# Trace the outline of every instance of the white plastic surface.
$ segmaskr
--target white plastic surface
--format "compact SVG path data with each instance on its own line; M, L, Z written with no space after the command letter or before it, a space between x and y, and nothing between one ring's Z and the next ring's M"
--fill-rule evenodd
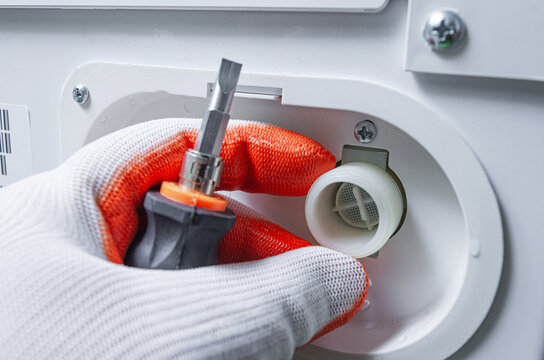
M544 192L540 191L544 170L539 154L544 153L544 82L441 75L404 70L410 4L404 0L394 0L380 12L371 14L251 12L42 10L4 9L0 12L0 38L4 55L0 60L0 102L27 105L32 115L32 143L35 172L49 170L60 163L60 105L64 100L60 93L69 74L83 62L97 61L143 64L215 71L222 55L242 62L246 72L297 77L347 79L388 89L375 94L373 86L318 88L302 80L299 91L323 92L323 106L308 101L314 108L269 106L260 101L246 102L234 107L236 117L262 119L311 136L324 144L339 158L341 152L336 143L354 144L352 125L372 114L394 123L400 132L392 133L386 123L377 120L380 133L374 144L404 151L392 160L394 170L403 176L404 184L412 166L429 172L409 177L409 213L427 203L437 211L424 213L443 231L438 241L418 217L408 218L402 229L383 250L378 261L365 260L365 266L372 271L374 283L369 295L375 300L362 315L354 331L344 333L341 342L361 347L373 339L357 335L360 328L377 325L364 320L371 316L396 324L394 317L381 316L396 309L381 284L398 278L413 289L404 293L404 302L413 304L425 285L442 282L449 287L449 278L429 271L435 264L429 254L438 254L434 245L447 247L470 238L482 238L481 255L489 253L486 243L501 231L487 220L486 190L479 210L479 193L459 190L458 208L442 206L455 200L461 183L468 183L484 169L498 198L503 216L505 256L501 283L490 312L475 335L448 360L515 359L544 359L544 286L539 286L544 272L544 223L539 215L544 213ZM170 88L169 93L146 93L147 103L132 95L116 118L112 115L96 129L112 128L115 121L141 121L161 116L196 116L206 104L203 99L173 95L182 93ZM284 199L254 195L250 200L263 212L302 236L311 236L304 220L304 199ZM106 84L115 84L117 93L99 86L91 88L91 108L74 108L66 122L75 123L73 136L79 137L78 124L86 128L87 112L110 101L131 92L123 74L117 81L114 71ZM478 21L493 21L489 11L509 10L513 21L529 18L542 1L530 0L489 5L473 0L460 13L465 19L478 13ZM455 162L457 142L424 140L445 128L449 128L457 140L461 134L461 159L469 147L480 163L479 168L469 161L467 169L460 159L457 166L446 166L444 174L462 173L466 182L454 177L453 184L440 186L440 169L433 169L430 154L437 155L435 165ZM495 42L484 45L496 60L510 58L512 67L522 69L526 63L540 60L530 47L532 34L520 38L514 51ZM328 352L322 345L303 358L356 359L377 357ZM401 249L418 264L416 276L394 261ZM174 75L153 87L154 91L185 82ZM445 335L434 340L437 347L450 347L449 337ZM477 221L481 216L490 233L473 223L465 225L465 218ZM406 106L406 97L427 110L414 111ZM520 32L506 24L513 37L537 23L527 22ZM426 152L409 141L410 136L425 144ZM204 90L195 85L194 96L204 96ZM441 221L445 215L452 216L451 226ZM330 110L347 106L357 112ZM440 354L429 350L428 357L440 358ZM474 241L471 252L478 253L478 241ZM392 282L391 290L400 289L399 282ZM451 158L445 160L445 149L451 150ZM460 278L465 269L454 268ZM419 27L415 39L422 41ZM374 350L381 343L376 335ZM484 268L489 263L474 261ZM299 100L286 93L284 98ZM400 242L401 237L416 240ZM471 58L476 66L481 59ZM401 359L411 359L407 352ZM149 81L138 77L140 84ZM479 34L492 34L490 29ZM457 58L448 61L454 66Z
M268 0L154 0L87 0L83 1L65 0L0 0L0 8L43 8L52 9L56 8L67 9L160 9L168 10L172 9L183 10L231 10L274 11L315 11L320 12L324 11L331 12L376 12L382 10L387 4L389 0Z
M350 163L334 169L324 174L313 184L306 197L305 212L309 229L317 242L322 245L342 252L349 255L360 258L372 255L381 249L397 229L403 213L403 201L401 193L394 181L385 171L370 163ZM353 184L368 192L379 213L379 222L376 227L356 227L347 223L333 209L339 188L345 183ZM355 208L359 208L355 202Z
M371 305L345 326L319 339L311 346L299 350L299 354L317 359L342 358L345 352L354 356L386 359L435 358L442 358L451 354L467 341L484 318L494 298L502 266L502 232L500 216L493 192L482 168L459 134L435 113L403 94L373 83L342 79L256 74L247 71L240 76L239 85L282 89L282 101L235 98L232 109L232 117L265 121L305 134L323 144L339 159L344 144L357 144L353 134L353 127L363 119L371 119L378 128L379 135L371 145L391 151L390 166L401 180L408 197L409 209L401 230L383 247L378 260L368 259L365 264L374 284L368 296ZM67 156L87 142L124 126L158 117L197 116L203 113L206 105L207 84L214 80L214 71L117 64L96 63L79 67L67 80L61 96L61 140L63 157ZM233 193L234 197L248 204L300 236L312 240L312 236L304 224L304 199ZM91 103L85 108L71 100L71 85L75 83L85 83L91 90ZM383 106L385 100L397 106ZM411 122L405 122L406 114L410 114Z
M544 51L535 34L540 33L544 22L544 2L540 0L505 2L498 2L494 0L418 0L409 2L410 10L408 20L408 28L405 66L408 71L459 75L480 76L544 81L544 67L542 63ZM440 52L432 51L424 39L422 33L425 22L430 13L439 9L447 9L456 12L466 24L466 41L457 48Z

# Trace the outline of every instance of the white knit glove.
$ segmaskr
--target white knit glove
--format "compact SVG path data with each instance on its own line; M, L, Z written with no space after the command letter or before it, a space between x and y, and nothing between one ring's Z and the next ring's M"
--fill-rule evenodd
M286 359L292 356L294 349L307 343L313 338L345 323L362 306L367 288L366 274L358 261L325 248L307 245L304 241L234 205L238 218L235 227L221 242L221 263L239 262L189 270L150 270L131 268L120 264L131 240L138 234L144 194L151 186L177 178L185 148L192 147L199 124L197 120L169 119L149 122L121 130L83 148L57 169L31 177L0 190L0 359L173 359L255 358ZM279 195L303 195L317 176L334 166L334 157L317 143L288 131L257 123L231 121L222 154L226 162L222 189L242 189ZM240 262L286 252L257 261Z

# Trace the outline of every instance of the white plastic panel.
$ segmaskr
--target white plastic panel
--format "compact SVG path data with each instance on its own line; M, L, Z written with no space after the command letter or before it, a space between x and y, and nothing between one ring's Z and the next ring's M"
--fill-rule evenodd
M60 163L59 112L60 92L70 72L81 63L95 61L149 64L216 71L221 56L242 62L246 72L349 79L379 84L405 94L426 107L456 128L476 155L490 178L503 212L505 239L505 264L500 288L491 311L474 337L449 360L514 359L544 359L544 287L540 286L544 272L544 243L541 238L544 227L540 214L544 213L544 192L540 191L544 167L538 155L544 153L544 130L544 82L414 73L403 70L406 46L408 0L390 1L383 11L371 14L202 11L82 11L0 10L0 38L4 55L0 61L0 103L25 104L31 110L34 171L39 172L51 169ZM398 107L395 97L372 104L373 114L379 106L393 110ZM346 129L333 127L330 136L321 138L329 148L334 137L343 136ZM285 126L297 126L299 131L314 131L314 126L305 129L302 122L284 121ZM418 118L418 113L404 112L405 128ZM525 16L516 9L524 7L517 2L507 2L514 16ZM334 119L336 114L321 109L311 114ZM102 91L91 86L92 101L100 101ZM236 115L250 117L263 115L255 105L255 112ZM142 114L142 119L163 116L164 112ZM366 95L360 95L362 111L366 111ZM195 117L200 108L186 103ZM327 106L340 107L333 95ZM74 112L73 123L84 121ZM437 340L438 347L448 343L447 339ZM204 96L205 89L198 87L198 96ZM424 131L420 125L408 133ZM338 359L337 353L331 353L328 359ZM11 0L14 6L26 2ZM337 90L324 89L331 96ZM353 129L347 129L349 137L353 138ZM473 7L478 8L480 2L474 0ZM213 73L207 81L214 82Z
M458 133L441 119L439 115L399 92L368 82L343 79L259 74L246 72L241 75L239 84L246 88L281 89L281 101L241 97L234 100L232 117L265 121L301 133L318 141L339 158L344 144L357 145L352 128L363 119L371 119L377 125L379 135L371 146L391 150L390 166L403 182L408 201L408 213L403 227L380 252L379 259L365 259L364 263L374 283L368 297L370 305L349 323L299 351L298 355L318 359L412 359L443 358L451 354L469 339L487 313L494 297L501 271L503 250L501 221L495 197L481 165ZM64 159L85 144L114 130L139 122L162 117L200 117L206 105L207 84L215 78L214 71L122 64L93 63L78 67L68 79L62 92L60 107L61 149ZM311 240L304 216L304 197L281 198L268 195L233 192L233 196L300 236ZM73 83L86 83L91 91L91 102L85 106L78 105L70 98ZM406 122L406 114L411 114L410 122Z
M410 71L433 73L535 80L544 81L544 67L542 61L544 57L544 50L538 39L544 25L544 2L539 0L529 0L503 3L492 0L419 0L410 2L408 25L407 50L405 60L405 68ZM467 41L452 52L446 51L439 53L432 51L423 38L422 33L426 19L431 12L438 9L448 9L457 13L465 22L467 29Z
M63 0L25 0L21 1L5 0L0 0L0 7L15 8L53 8L94 9L98 8L119 9L167 9L220 10L243 10L266 11L323 11L346 12L374 12L382 10L387 4L389 0L259 0L154 0L118 0L114 1L104 0L89 0L85 1Z

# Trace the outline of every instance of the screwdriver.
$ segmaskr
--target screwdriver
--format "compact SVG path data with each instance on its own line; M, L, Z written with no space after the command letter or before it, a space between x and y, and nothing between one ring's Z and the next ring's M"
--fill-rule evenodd
M217 264L217 251L219 243L225 234L233 228L236 218L235 214L227 208L227 200L214 192L219 185L224 165L223 159L219 156L230 116L229 114L242 65L233 61L222 59L218 75L212 91L210 101L199 130L194 149L186 150L181 170L179 182L164 181L159 191L151 189L147 192L143 204L147 214L148 224L142 237L133 241L125 257L125 264L134 267L161 269L185 269Z

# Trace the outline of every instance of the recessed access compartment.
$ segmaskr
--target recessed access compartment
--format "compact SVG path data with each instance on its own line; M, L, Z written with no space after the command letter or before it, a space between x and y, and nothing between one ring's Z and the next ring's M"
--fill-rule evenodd
M249 96L235 98L231 117L268 122L306 135L321 143L340 160L343 145L359 145L353 134L354 127L363 120L372 120L379 131L370 147L389 151L389 166L402 181L409 207L401 227L382 247L378 258L362 259L373 284L368 294L368 305L347 324L297 351L296 357L318 359L404 359L445 358L462 346L472 335L484 318L494 298L501 272L503 250L501 220L493 191L477 159L457 132L435 113L408 96L377 84L363 81L243 73L239 83L246 88L275 89L273 96L253 98ZM207 102L207 84L214 81L215 71L180 69L135 65L95 63L79 67L68 79L63 91L60 111L62 154L65 158L88 142L117 129L139 122L162 117L201 117ZM299 236L315 241L305 221L305 197L282 198L268 195L233 192L228 194L246 203ZM84 83L90 89L92 100L85 108L71 100L71 88L77 83ZM361 186L375 201L382 196L353 180L346 182Z

